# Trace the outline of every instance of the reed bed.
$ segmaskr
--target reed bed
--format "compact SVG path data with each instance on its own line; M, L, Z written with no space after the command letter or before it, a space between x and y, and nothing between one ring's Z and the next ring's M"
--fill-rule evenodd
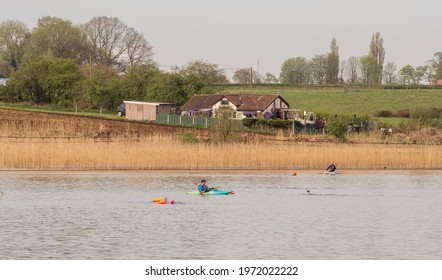
M269 143L264 142L258 143L191 144L183 144L171 136L158 136L148 137L141 141L125 142L96 142L89 140L73 141L60 141L46 142L29 140L25 142L0 142L0 169L7 170L223 170L253 170L291 170L295 169L314 170L321 170L332 161L341 169L353 170L392 169L442 169L442 146L438 145L361 144L319 143L297 143L291 142Z

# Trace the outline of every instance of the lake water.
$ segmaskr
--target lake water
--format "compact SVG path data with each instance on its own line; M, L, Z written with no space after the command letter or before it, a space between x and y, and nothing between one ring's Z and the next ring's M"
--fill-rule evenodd
M251 174L118 172L0 172L0 259L296 259L442 259L442 172L387 171L370 173L352 172L331 176L313 172L298 172L298 176L291 176L290 172ZM185 192L195 190L200 178L206 179L209 186L233 190L236 194L225 196L186 195ZM150 201L162 196L175 200L175 204L160 205ZM312 195L306 195L306 189L311 191Z

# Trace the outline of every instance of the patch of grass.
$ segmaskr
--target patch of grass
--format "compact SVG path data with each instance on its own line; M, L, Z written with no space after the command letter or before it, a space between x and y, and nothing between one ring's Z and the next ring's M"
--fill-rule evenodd
M365 115L372 116L377 112L381 110L387 110L393 112L416 106L424 106L429 107L442 108L442 89L391 89L364 87L347 88L343 86L304 86L263 86L255 85L251 92L255 94L279 94L289 103L291 108L309 111L327 113L331 115L345 115L350 116L355 114L359 116ZM223 93L242 94L251 94L250 86L226 87L218 90Z
M82 110L78 109L76 112L75 108L60 108L44 105L40 106L23 103L6 103L0 102L0 108L9 109L17 109L21 110L38 112L53 113L73 114L77 115L86 116L90 116L110 118L117 119L119 118L115 112L111 112L107 110L102 109L101 114L99 109L91 110Z

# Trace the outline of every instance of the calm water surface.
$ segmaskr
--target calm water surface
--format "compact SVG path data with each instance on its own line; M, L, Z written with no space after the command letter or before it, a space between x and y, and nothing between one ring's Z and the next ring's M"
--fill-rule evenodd
M286 173L248 174L142 173L114 173L0 172L0 259L442 259L442 172L405 172L349 173L332 176L312 172L300 173L296 177ZM234 190L236 194L227 196L200 196L184 195L186 191L195 190L200 178L206 178L209 186ZM161 196L176 200L174 205L159 205L149 201ZM306 189L311 191L312 195L306 195Z

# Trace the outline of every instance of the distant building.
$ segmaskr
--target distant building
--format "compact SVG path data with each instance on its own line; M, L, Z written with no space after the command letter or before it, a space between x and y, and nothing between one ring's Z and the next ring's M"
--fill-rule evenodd
M195 95L181 107L182 115L194 116L198 116L204 113L210 116L214 115L219 108L228 107L232 109L234 118L241 119L248 117L255 117L260 116L267 118L278 117L281 109L289 109L289 104L279 95L274 95L266 94L262 95L256 94L211 94L209 95Z
M128 101L124 101L125 107L125 114L127 119L134 120L144 120L155 121L158 114L170 114L173 104L169 103L158 103L148 102Z
M435 82L435 85L441 85L442 87L442 79L438 80Z

